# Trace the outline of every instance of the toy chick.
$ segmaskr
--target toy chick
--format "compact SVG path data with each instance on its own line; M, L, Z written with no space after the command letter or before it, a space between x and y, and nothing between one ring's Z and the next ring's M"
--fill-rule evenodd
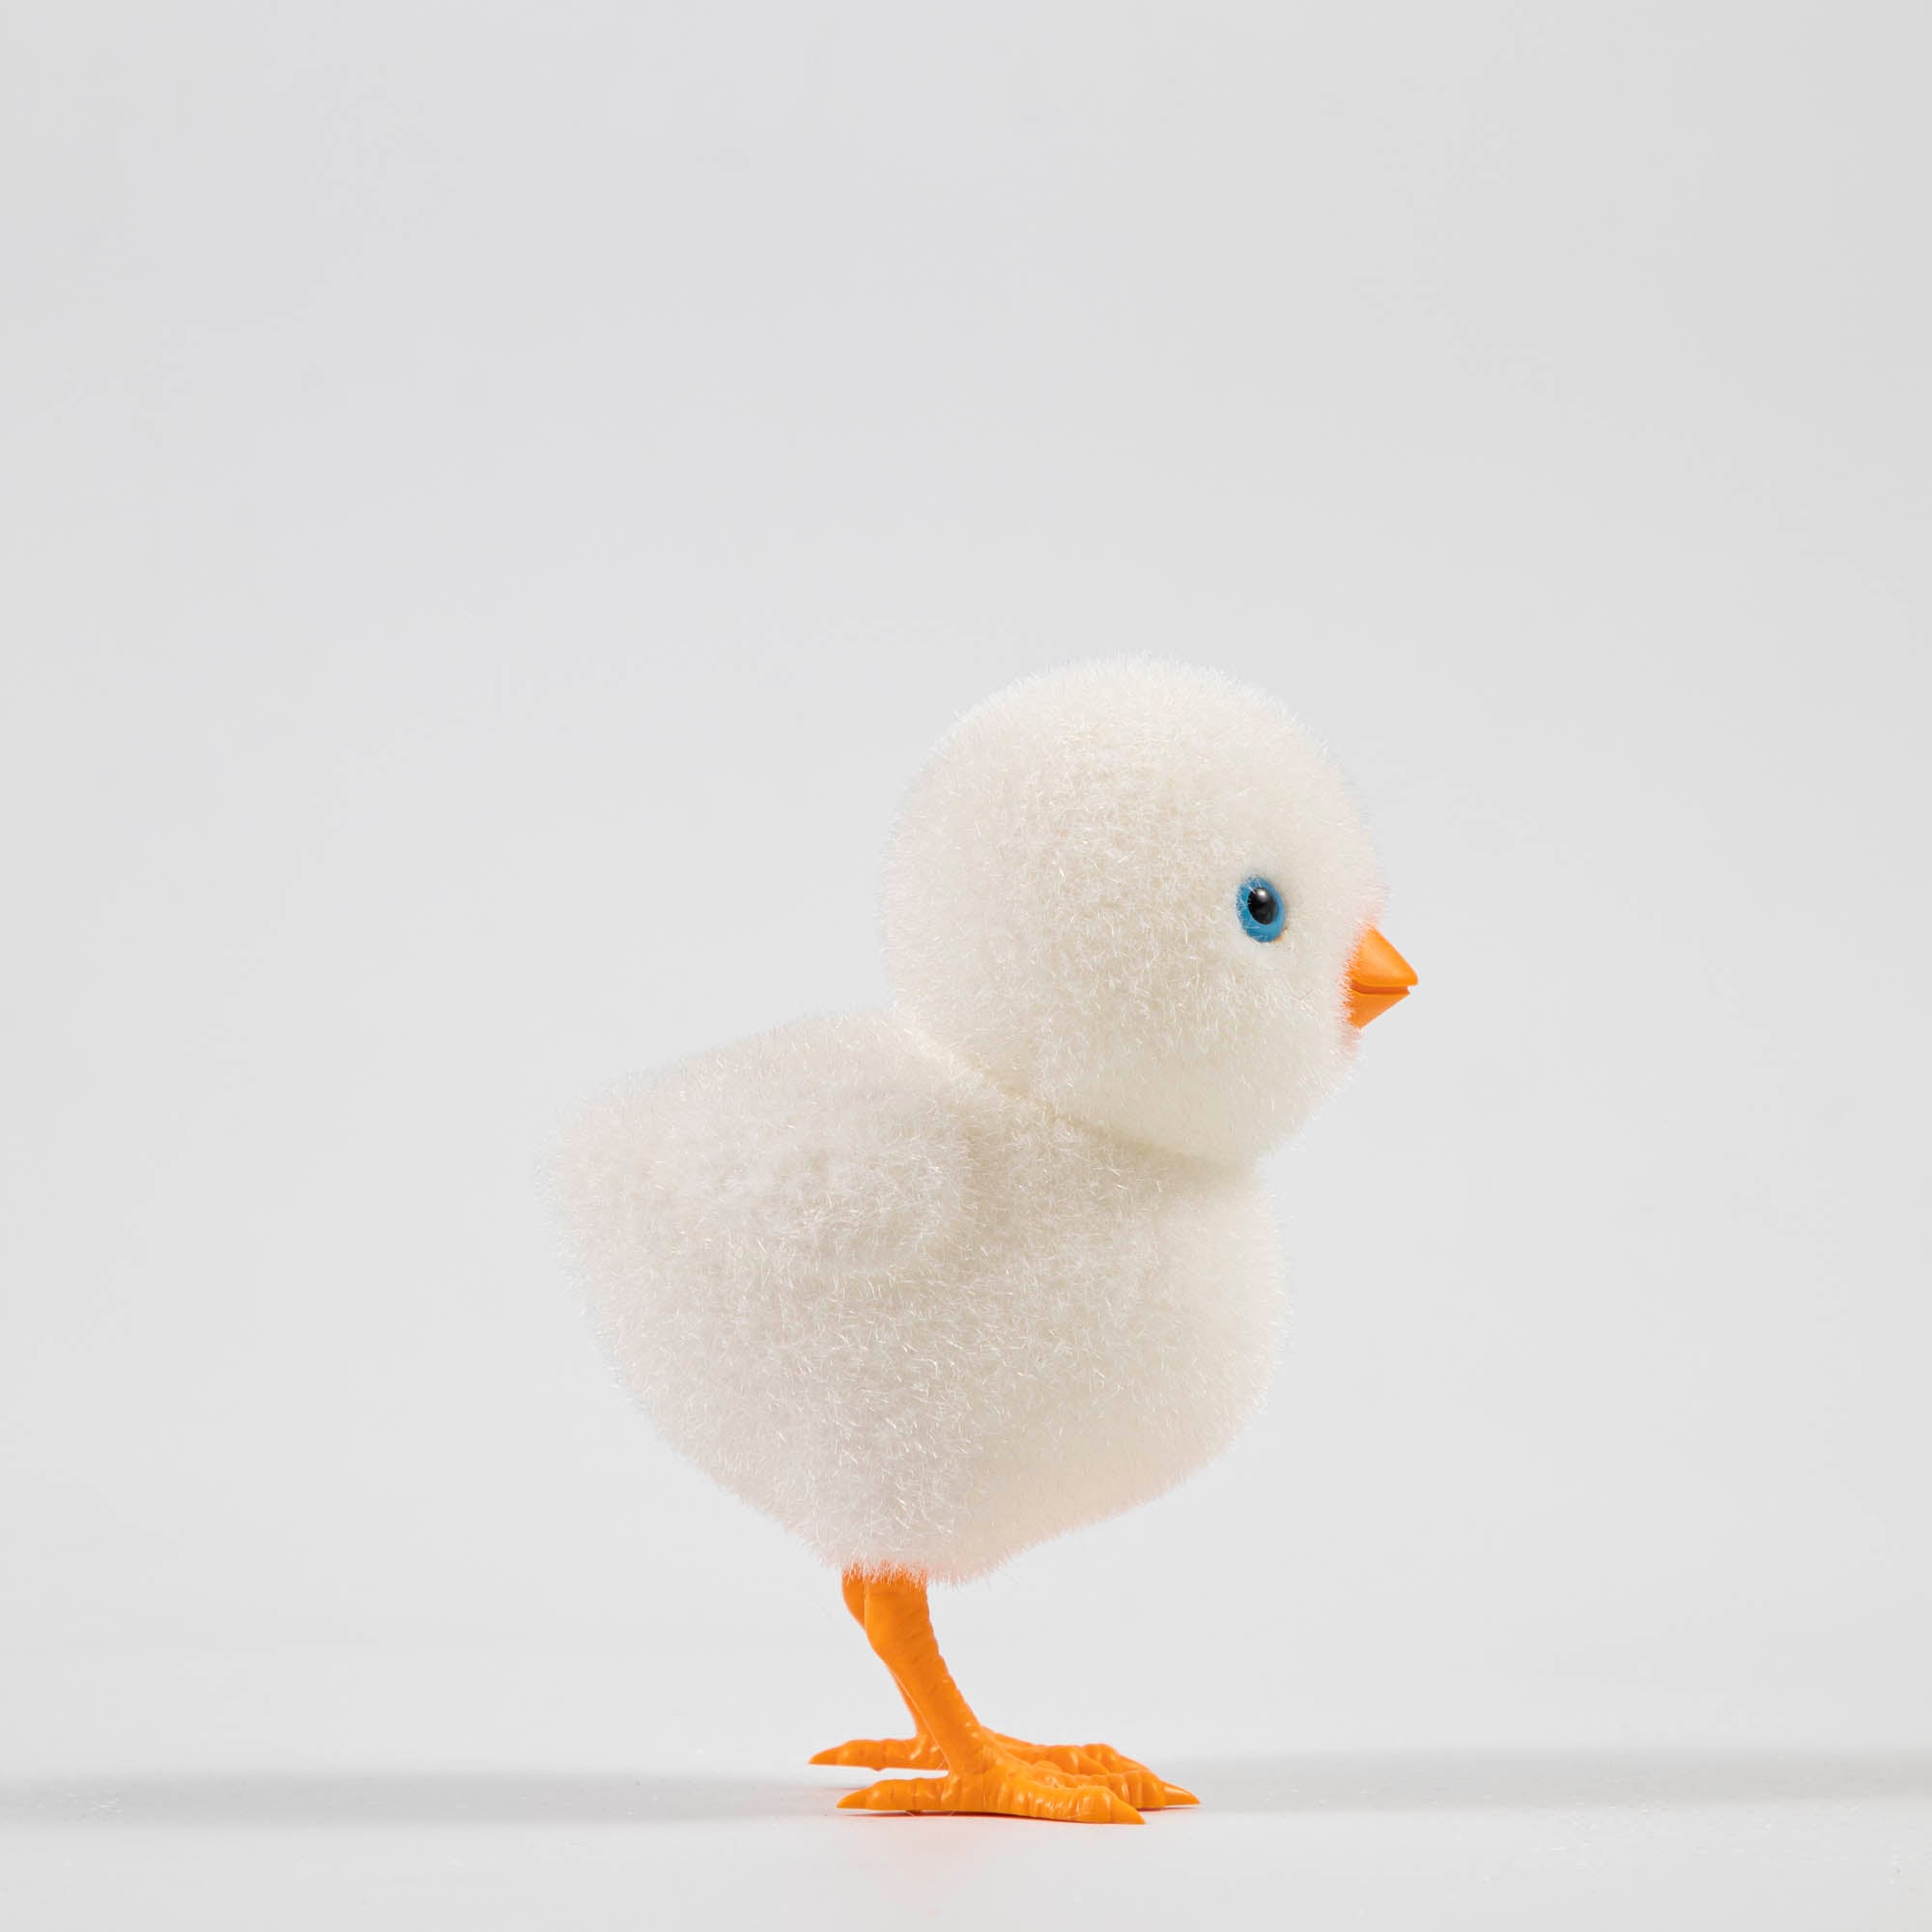
M594 1110L567 1138L555 1174L572 1242L613 1359L667 1440L718 1481L796 1533L842 1576L843 1599L911 1711L913 1735L836 1746L812 1761L932 1775L890 1777L843 1797L845 1807L1126 1823L1194 1797L1109 1747L1031 1745L985 1726L950 1677L928 1620L927 1585L978 1577L1036 1543L1154 1498L1225 1449L1256 1404L1275 1355L1282 1268L1256 1158L1295 1130L1347 1073L1363 1025L1404 996L1416 977L1380 933L1378 867L1356 810L1329 760L1273 699L1205 670L1136 660L1086 664L1016 684L968 714L942 742L910 792L886 861L884 906L892 1009L805 1020L652 1074Z

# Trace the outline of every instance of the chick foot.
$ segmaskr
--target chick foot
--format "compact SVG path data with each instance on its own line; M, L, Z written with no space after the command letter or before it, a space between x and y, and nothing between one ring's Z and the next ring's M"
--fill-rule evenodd
M923 1578L908 1573L869 1575L850 1570L842 1579L843 1600L900 1690L916 1727L913 1737L894 1739L856 1739L815 1754L812 1763L941 1772L936 1779L884 1779L839 1800L840 1808L920 1812L979 1812L1097 1823L1140 1823L1143 1810L1196 1804L1194 1795L1104 1745L1041 1747L986 1729L973 1714L945 1666L932 1633Z
M1159 1776L1146 1766L1102 1744L1040 1746L1001 1733L989 1733L992 1742L1021 1763L1071 1775L1087 1782L1100 1784L1141 1810L1194 1804L1200 1801L1191 1792ZM929 1735L895 1739L857 1739L816 1753L810 1761L814 1764L944 1772L947 1768L946 1758Z
M1042 1761L1029 1762L1003 1749L988 1750L976 1768L934 1778L887 1779L849 1793L838 1801L839 1808L910 1813L980 1813L1094 1824L1138 1824L1143 1822L1141 1810L1112 1787L1113 1779L1089 1778Z

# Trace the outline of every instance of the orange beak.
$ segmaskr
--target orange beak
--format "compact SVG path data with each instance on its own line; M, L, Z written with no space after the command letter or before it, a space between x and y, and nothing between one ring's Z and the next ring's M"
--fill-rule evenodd
M1363 937L1349 966L1349 1020L1359 1029L1405 997L1417 980L1416 973L1378 929L1371 927Z

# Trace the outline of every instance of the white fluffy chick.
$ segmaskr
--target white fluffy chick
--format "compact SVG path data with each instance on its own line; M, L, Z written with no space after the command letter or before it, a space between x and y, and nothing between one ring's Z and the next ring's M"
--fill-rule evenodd
M1035 1747L984 1728L952 1683L931 1635L924 1585L980 1575L1033 1543L1152 1498L1225 1448L1261 1394L1276 1350L1281 1266L1255 1158L1298 1126L1346 1073L1363 1022L1403 995L1415 977L1374 928L1380 893L1371 845L1340 778L1289 715L1267 696L1203 670L1138 660L1089 664L1017 684L971 712L941 744L908 798L886 864L885 915L893 1009L802 1022L664 1070L606 1101L569 1136L555 1173L575 1249L612 1355L664 1436L702 1469L795 1532L842 1573L846 1602L905 1695L916 1735L838 1746L814 1761L941 1773L871 1784L840 1802L864 1809L979 1811L1121 1823L1191 1796L1106 1747Z

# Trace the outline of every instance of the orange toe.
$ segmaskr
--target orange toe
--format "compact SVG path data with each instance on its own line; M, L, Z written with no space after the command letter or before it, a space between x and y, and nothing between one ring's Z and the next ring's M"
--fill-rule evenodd
M817 1752L809 1761L813 1764L890 1770L944 1771L946 1759L930 1739L901 1738L897 1739L855 1739Z
M1084 1780L1043 1764L1029 1764L1003 1756L979 1770L933 1778L887 1779L849 1793L838 1801L840 1808L911 1813L978 1813L1096 1824L1142 1824L1141 1811L1105 1784Z
M995 1732L991 1739L1003 1751L1022 1763L1067 1774L1080 1782L1101 1785L1140 1811L1198 1804L1197 1796L1106 1745L1042 1746ZM855 1739L815 1753L809 1762L819 1765L943 1773L948 1769L945 1757L929 1736L892 1739Z
M1195 1794L1159 1776L1145 1765L1101 1743L1076 1746L1039 1746L1001 1736L998 1741L1021 1759L1050 1764L1058 1769L1104 1784L1141 1810L1198 1804Z

